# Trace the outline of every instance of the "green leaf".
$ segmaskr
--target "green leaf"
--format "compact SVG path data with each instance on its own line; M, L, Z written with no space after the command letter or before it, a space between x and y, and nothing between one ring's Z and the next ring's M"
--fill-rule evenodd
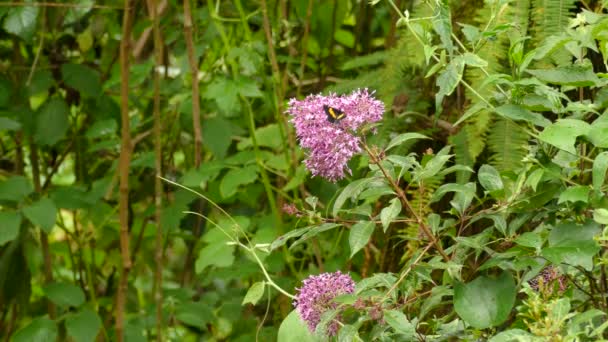
M102 322L96 312L88 308L84 308L83 310L77 313L68 315L65 321L65 323L68 335L76 342L94 342L99 332L102 325Z
M29 182L25 177L21 176L13 176L1 182L0 183L0 200L4 200L16 202L20 202L26 197L33 192L33 188Z
M385 149L385 152L394 147L402 144L410 140L417 139L430 139L426 136L418 133L404 133L397 136L391 140L391 141Z
M11 341L14 342L43 342L56 341L57 337L58 331L57 327L54 321L44 317L40 317L33 320L30 324L16 332Z
M280 326L278 332L277 342L314 342L318 340L311 333L306 325L301 319L299 315L296 310L292 310L283 321Z
M444 97L451 94L456 88L456 87L461 81L464 69L464 61L462 57L458 56L451 60L446 68L437 78L436 84L439 86L439 90L436 95L436 105L437 111L440 111L442 103Z
M21 124L17 121L4 117L0 117L0 130L7 131L16 131L20 129L21 128Z
M469 52L465 52L463 56L465 64L474 67L484 67L488 66L488 62L477 55Z
M207 304L200 302L186 302L176 306L176 313L175 315L177 320L187 325L196 327L200 329L207 330L207 324L213 321L214 317L212 309Z
M221 241L216 241L216 242L209 244L201 249L195 264L195 270L198 275L206 268L210 266L221 267L227 267L232 265L235 259L234 254L235 246L231 246Z
M545 118L541 115L537 113L532 112L523 107L519 105L513 104L506 104L495 108L495 112L499 115L512 120L517 121L523 121L531 123L538 126L545 127L551 124L551 121Z
M98 97L102 92L101 82L99 74L97 71L85 65L79 64L66 63L61 66L62 77L66 85L80 92L80 94L90 97Z
M491 338L490 338L488 342L520 342L518 341L525 342L540 342L545 340L539 337L535 337L535 336L523 330L519 329L511 329L499 333Z
M42 229L47 233L50 233L55 224L57 209L54 203L51 199L47 198L43 198L29 206L23 208L23 212L26 218L28 218L34 225L38 226Z
M264 293L265 287L265 282L255 282L249 289L242 302L243 305L249 303L256 305L257 303L262 297Z
M571 222L565 222L555 226L550 232L548 241L550 246L543 249L541 255L546 258L554 264L567 263L574 266L581 266L588 270L593 269L593 257L600 249L597 243L594 239L594 236L600 233L600 228L598 224L592 221L587 221L583 224L578 224Z
M593 217L594 221L601 224L608 225L608 209L602 208L597 208L599 209L595 209L593 213Z
M581 87L592 86L599 85L600 81L596 74L593 71L593 67L590 62L583 64L578 64L567 66L548 69L526 70L531 74L535 76L542 81L551 84Z
M36 24L39 8L35 6L15 6L10 8L6 17L4 20L3 27L7 32L17 35L25 41L30 42L36 30Z
M586 203L588 202L588 194L591 189L587 186L572 186L567 188L564 192L561 193L559 197L558 204L566 202L575 202L580 201Z
M515 283L511 275L507 272L502 272L500 276L495 278L494 277L480 276L471 282L466 284L457 282L454 287L454 307L458 315L467 323L475 328L482 329L499 325L507 319L515 303L516 289Z
M589 124L581 120L569 119L561 119L547 127L540 133L539 138L540 140L550 144L568 152L572 154L576 154L575 144L577 136L585 135L591 128Z
M543 243L542 239L538 233L534 232L526 232L517 237L514 241L517 244L525 247L529 247L537 249L541 248Z
M485 164L480 167L478 174L478 178L480 183L487 191L491 192L504 189L504 185L501 178L499 173L492 165Z
M234 81L221 77L214 79L207 87L203 94L204 98L215 101L220 110L229 116L235 116L236 112L240 107L239 97L238 96L238 88ZM226 132L218 132L224 134Z
M0 246L17 238L18 237L21 221L21 216L18 212L4 211L0 211Z
M84 293L81 288L73 284L69 283L51 283L44 287L44 292L47 297L54 303L59 306L72 307L77 307L81 305L85 302L85 297Z
M452 27L451 12L447 2L439 1L435 3L436 9L432 20L433 28L438 34L443 45L450 55L452 55L454 48L452 40Z
M390 224L400 213L402 209L400 200L397 198L393 198L388 206L382 209L380 215L381 222L385 233Z
M263 93L259 89L256 82L253 79L245 77L240 77L234 82L238 90L239 94L245 97L262 97Z
M232 126L229 121L220 117L216 117L205 120L202 126L203 145L209 150L210 150L217 159L224 159L229 148L232 142Z
M235 194L239 186L240 186L252 183L258 178L257 167L256 165L250 165L243 168L232 169L226 173L226 174L222 179L220 185L220 192L223 198L228 198Z
M412 182L419 182L433 177L443 168L445 164L452 156L447 154L449 152L450 146L446 146L441 150L426 163L422 169L416 170L413 174L414 176Z
M256 141L259 146L267 147L278 150L282 149L283 145L280 128L278 124L272 124L262 127L256 129L255 133ZM237 147L239 150L243 150L247 148L253 146L251 137L244 139L238 143Z
M301 238L291 245L290 248L291 249L300 244L323 232L340 227L342 226L340 224L332 223L324 223L316 226L313 226L305 233L301 236Z
M608 148L608 123L604 122L596 123L595 121L591 126L591 128L587 134L587 137L592 144L597 147L602 148Z
M57 98L53 98L42 107L36 118L36 129L34 134L36 141L42 145L53 145L64 137L68 129L69 125L68 115L69 109L66 103L61 99Z
M416 336L416 328L407 318L401 311L395 310L385 310L384 313L384 320L394 329L396 333L404 335L408 338L412 338Z
M352 257L368 243L370 238L373 233L375 227L375 223L371 221L360 221L352 226L350 231L349 238L349 243L351 251L350 257Z
M374 179L372 178L362 178L349 183L342 191L335 200L332 212L332 216L337 217L338 213L348 198L351 198L353 201Z

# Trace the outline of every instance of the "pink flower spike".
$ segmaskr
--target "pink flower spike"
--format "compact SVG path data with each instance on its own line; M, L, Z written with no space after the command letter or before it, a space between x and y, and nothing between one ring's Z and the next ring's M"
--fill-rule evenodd
M349 294L354 292L355 284L352 278L347 274L343 274L339 271L332 273L325 273L315 276L310 276L303 281L303 286L299 289L293 304L296 308L301 318L307 323L309 330L314 332L321 319L322 315L329 310L335 309L338 305L332 300L336 297L343 294ZM327 334L333 337L339 329L339 325L335 320L329 324ZM339 315L334 319L339 320Z
M345 175L345 171L352 173L346 164L353 156L361 151L360 140L358 136L352 134L365 124L381 121L384 111L384 105L381 101L374 99L367 89L359 89L348 95L339 96L332 94L327 96L319 95L309 95L303 100L290 99L287 112L292 116L290 121L294 124L297 137L301 147L308 150L308 155L304 163L314 176L320 176L332 182L342 179ZM344 118L331 123L325 111L324 105L341 111L345 114Z

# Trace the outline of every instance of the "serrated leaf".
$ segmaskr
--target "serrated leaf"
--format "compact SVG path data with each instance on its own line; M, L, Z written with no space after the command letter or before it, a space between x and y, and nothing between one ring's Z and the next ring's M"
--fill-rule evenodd
M241 186L252 183L258 178L257 167L258 166L252 165L246 167L233 169L227 172L225 176L221 180L219 189L221 194L223 198L228 198L235 194L240 185Z
M216 241L216 242L209 244L201 249L195 263L195 270L198 275L206 268L210 266L221 267L226 267L231 266L234 262L235 258L234 254L235 246L228 245L224 242Z
M360 221L352 226L349 235L349 243L351 251L350 257L351 258L369 242L369 240L373 233L375 227L375 223L371 221Z
M55 224L57 209L54 203L51 199L47 198L43 198L29 206L23 208L23 212L26 218L31 221L34 225L38 226L46 232L47 234L50 233Z
M249 289L242 302L242 305L249 303L256 305L257 303L262 297L264 293L265 287L265 282L255 282Z

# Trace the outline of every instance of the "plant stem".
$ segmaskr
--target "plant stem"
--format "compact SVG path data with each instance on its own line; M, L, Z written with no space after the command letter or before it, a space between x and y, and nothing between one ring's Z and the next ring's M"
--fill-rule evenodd
M371 162L377 165L393 189L396 193L402 204L414 217L419 226L427 237L446 261L450 261L449 256L445 252L437 239L433 234L422 218L414 209L409 202L404 192L387 172L382 165L375 153L374 154L364 142L362 145L370 157Z
M120 277L116 298L115 318L116 336L118 342L124 342L124 325L126 294L128 287L128 275L132 265L131 262L129 248L129 215L128 211L129 199L129 173L131 154L131 143L129 109L129 65L130 43L132 19L130 0L125 0L122 26L122 34L120 46L120 61L121 91L120 95L121 103L121 145L119 163L119 211L120 233L120 250L122 258Z
M156 333L157 341L161 342L163 338L162 332L163 322L162 310L163 306L162 280L163 264L163 229L161 221L162 213L162 204L163 190L160 176L162 176L162 157L161 134L160 93L160 78L159 67L162 66L163 47L160 32L160 16L156 0L151 0L149 9L153 20L153 31L156 69L154 73L154 102L153 107L154 129L155 169L156 176L155 179L155 191L154 196L156 229L155 246L155 258L156 266L154 278L154 299L156 306ZM190 58L190 50L188 54Z

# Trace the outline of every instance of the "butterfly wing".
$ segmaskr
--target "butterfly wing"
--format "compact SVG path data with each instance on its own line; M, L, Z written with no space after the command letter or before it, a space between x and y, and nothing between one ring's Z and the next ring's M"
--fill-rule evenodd
M346 115L343 111L336 108L325 105L324 104L323 108L327 116L329 122L334 123L339 121L343 119Z

